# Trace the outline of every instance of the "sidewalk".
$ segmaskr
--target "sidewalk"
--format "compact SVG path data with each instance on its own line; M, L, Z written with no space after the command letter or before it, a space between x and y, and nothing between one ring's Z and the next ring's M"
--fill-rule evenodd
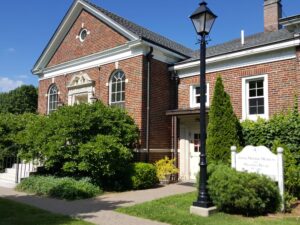
M27 194L14 191L14 190L0 187L0 197L27 204L52 212L67 215L85 220L100 225L163 225L164 223L155 222L153 221L130 216L115 212L114 211L116 208L134 205L140 203L168 196L195 191L195 188L189 183L179 183L153 189L134 191L119 193L113 193L105 194L96 198L84 200L73 201L69 201L46 198Z

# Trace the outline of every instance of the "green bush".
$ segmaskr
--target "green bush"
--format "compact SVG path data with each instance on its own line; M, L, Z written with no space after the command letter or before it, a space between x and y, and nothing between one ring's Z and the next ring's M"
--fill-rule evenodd
M238 172L228 167L228 166L221 165L214 169L214 172L210 176L208 182L208 187L209 193L215 205L217 205L220 210L229 213L241 214L249 216L261 215L275 212L279 209L280 203L280 197L278 189L275 182L264 176L252 173Z
M277 147L284 147L284 165L285 187L286 196L290 197L285 200L291 199L292 201L294 197L300 198L300 117L298 111L297 99L295 102L294 109L287 112L278 114L267 120L260 119L256 122L252 121L246 121L242 123L243 133L244 139L246 145L252 145L256 146L263 145L273 150L275 154ZM286 201L285 205L290 205L290 203Z
M151 164L145 163L134 163L132 167L133 167L132 175L131 176L132 188L137 190L138 189L145 189L154 187L158 182L158 180L155 166Z
M107 186L112 186L123 185L118 183L120 179L124 181L122 178L126 175L127 172L133 157L132 152L127 148L122 145L118 139L112 136L102 135L98 135L95 140L87 143L80 146L79 154L80 162L78 166L79 170L91 176L96 182L99 182L103 185Z
M87 158L79 153L81 146L89 145L89 142L92 146L97 135L109 135L114 137L118 143L128 150L133 148L138 138L138 130L132 118L123 110L117 107L110 107L106 106L100 102L93 104L83 104L72 106L61 107L58 111L51 113L48 117L40 116L36 122L28 125L25 130L20 136L19 140L22 145L27 147L22 150L21 157L29 159L38 156L41 160L47 169L59 175L64 174L71 176L86 176L78 166ZM126 159L123 164L119 160L120 166L115 164L116 160L113 160L109 168L117 167L116 172L124 164L128 162Z
M61 178L50 176L31 176L25 179L17 186L17 190L35 194L45 196L62 199L72 200L90 198L96 196L102 192L98 187L94 185L87 179L76 180L72 178L67 177Z
M233 108L231 104L230 97L225 91L221 77L218 77L216 82L215 87L212 103L210 107L209 114L209 121L207 131L207 142L206 140L207 148L207 157L209 162L215 161L216 162L230 162L230 152L229 150L232 145L237 145L239 142L239 122L233 111Z

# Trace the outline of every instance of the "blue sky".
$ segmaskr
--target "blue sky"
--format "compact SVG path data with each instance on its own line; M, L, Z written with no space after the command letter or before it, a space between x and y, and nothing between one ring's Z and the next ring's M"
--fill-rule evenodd
M10 0L1 2L0 19L1 30L0 41L0 92L7 91L23 84L32 84L37 86L38 82L38 78L30 73L31 69L73 1L74 0ZM185 45L190 48L197 49L195 31L188 17L197 7L199 0L153 0L149 1L133 0L91 0L96 4L149 29ZM219 16L211 33L211 41L209 45L221 43L239 37L241 29L245 29L245 34L248 35L263 31L263 0L244 0L240 1L234 0L207 0L209 8ZM299 0L282 0L283 6L284 16L288 16L300 14L300 7Z

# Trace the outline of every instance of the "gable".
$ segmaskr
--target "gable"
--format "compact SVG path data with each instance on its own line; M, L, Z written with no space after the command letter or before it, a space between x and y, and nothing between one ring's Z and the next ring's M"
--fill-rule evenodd
M100 52L122 45L126 43L128 39L94 16L90 13L85 10L82 10L78 17L63 40L46 67L50 67L79 58L99 52ZM79 37L80 32L82 29L86 29L89 32L84 41L81 41Z

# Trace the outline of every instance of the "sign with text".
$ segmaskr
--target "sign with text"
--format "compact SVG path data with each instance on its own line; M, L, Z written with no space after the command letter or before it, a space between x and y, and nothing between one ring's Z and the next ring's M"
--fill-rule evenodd
M236 147L232 145L231 150L231 166L238 171L262 174L267 176L278 183L279 191L282 197L282 210L284 210L284 193L283 158L283 149L278 147L277 151L277 155L271 152L269 149L264 146L255 147L253 146L246 146L240 153L236 153Z
M269 177L274 181L278 181L277 159L277 155L273 154L269 149L263 146L256 147L250 146L248 146L244 148L242 152L236 154L236 170L239 171L243 171L252 172L256 173L263 174Z

